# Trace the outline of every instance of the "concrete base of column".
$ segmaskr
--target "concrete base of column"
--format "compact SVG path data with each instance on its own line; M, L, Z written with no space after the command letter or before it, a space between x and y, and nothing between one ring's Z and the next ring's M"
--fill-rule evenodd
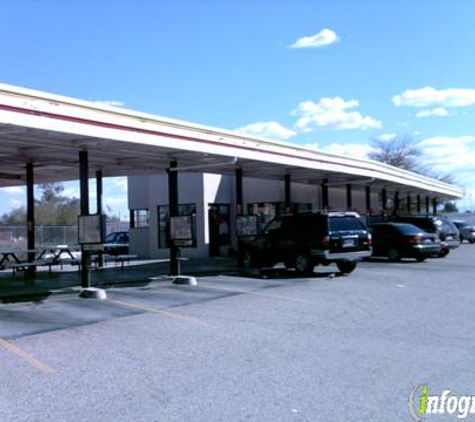
M173 279L173 284L182 285L198 286L198 282L196 278L192 276L179 275L181 276L176 276L172 277Z
M107 296L105 290L97 288L91 287L87 288L85 288L81 289L79 296L79 297L87 299L96 299L103 300L107 299Z

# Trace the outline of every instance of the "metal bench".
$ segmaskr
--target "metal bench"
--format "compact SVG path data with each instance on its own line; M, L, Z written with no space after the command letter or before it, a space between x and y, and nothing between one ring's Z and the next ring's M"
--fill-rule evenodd
M51 275L51 268L54 262L50 259L39 259L41 260L36 260L29 262L10 262L5 264L5 268L9 268L12 269L13 275L15 277L17 272L24 272L24 276L26 280L28 274L28 270L32 268L36 268L42 266L48 266L48 271Z
M109 262L113 262L116 266L119 265L123 270L125 263L130 263L131 260L138 258L138 255L132 254L115 255L103 254L102 257L104 263ZM100 257L97 253L91 256L91 267L99 268Z
M135 259L139 256L138 255L132 254L125 254L121 255L111 255L109 259L115 262L116 266L120 264L121 268L121 271L124 267L125 263L130 263L131 259Z

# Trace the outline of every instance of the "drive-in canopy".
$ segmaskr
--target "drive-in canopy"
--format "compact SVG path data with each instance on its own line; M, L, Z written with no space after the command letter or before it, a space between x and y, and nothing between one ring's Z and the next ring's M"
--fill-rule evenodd
M426 195L443 199L456 199L462 196L462 188L377 162L310 150L295 145L262 139L234 132L69 98L8 85L0 84L0 186L25 184L25 163L33 163L36 183L78 179L79 151L88 150L90 171L102 170L104 176L119 176L162 173L169 167L171 159L177 161L179 171L200 171L233 174L236 168L241 168L244 175L260 178L282 179L286 173L290 175L293 182L316 183L327 180L329 184L362 183L376 187L390 187L407 193Z

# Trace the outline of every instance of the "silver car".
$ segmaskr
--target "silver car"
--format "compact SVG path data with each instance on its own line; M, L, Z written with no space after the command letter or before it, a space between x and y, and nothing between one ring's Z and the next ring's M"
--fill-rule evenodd
M460 241L462 244L463 240L466 240L471 244L475 243L475 226L471 225L465 221L461 220L453 220L452 222L454 223L459 230L460 234Z

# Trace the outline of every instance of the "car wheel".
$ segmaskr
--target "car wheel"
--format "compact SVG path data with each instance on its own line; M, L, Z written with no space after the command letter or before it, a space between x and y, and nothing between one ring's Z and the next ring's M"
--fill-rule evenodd
M398 262L401 260L401 256L398 250L394 248L390 248L392 249L389 249L387 256L390 262Z
M423 256L419 257L416 258L417 262L424 262L426 259L426 257L421 257Z
M469 243L471 244L475 243L475 239L469 239Z
M284 264L286 268L286 269L290 269L294 268L294 261L291 259L286 259L284 262Z
M449 249L443 249L436 255L440 258L443 258L447 256L449 253Z
M314 265L310 258L309 254L305 252L301 252L303 253L299 253L295 256L294 263L294 267L297 272L301 274L307 274L312 272L314 267Z
M340 261L336 264L341 273L346 274L350 274L356 268L357 264L357 262L355 261Z

